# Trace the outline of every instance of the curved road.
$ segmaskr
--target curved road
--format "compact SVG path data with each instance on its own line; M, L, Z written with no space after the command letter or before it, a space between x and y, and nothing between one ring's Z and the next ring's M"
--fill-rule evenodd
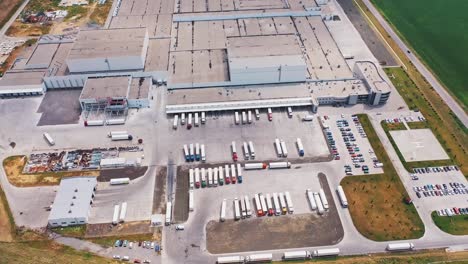
M407 54L406 50L412 50L403 42L390 25L380 13L369 0L363 0L366 6L376 18L386 31L397 44L402 51L404 51L406 57L414 64L417 69L437 92L444 101L449 107L452 111L461 121L465 127L468 127L468 116L461 106L455 100L441 84L436 78L419 59L413 52Z

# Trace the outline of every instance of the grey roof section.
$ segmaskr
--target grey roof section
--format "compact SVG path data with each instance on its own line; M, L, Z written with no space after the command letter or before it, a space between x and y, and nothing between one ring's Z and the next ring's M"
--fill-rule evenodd
M141 56L147 32L145 28L129 28L127 29L115 29L93 30L88 30L80 31L74 45L69 54L68 59L82 59L99 58L114 57L137 56Z
M0 80L0 90L3 87L10 87L7 89L12 89L12 88L20 90L24 88L23 86L36 85L41 85L46 70L41 70L39 71L8 71Z
M53 220L67 218L78 218L82 217L87 218L94 189L97 185L97 181L95 177L73 177L62 179L49 216L49 220Z
M120 76L118 77L92 78L88 78L86 81L79 99L88 99L111 98L126 98L131 76Z
M47 68L50 64L59 46L59 44L38 44L35 49L33 53L28 60L25 68L30 69Z
M128 94L128 99L143 99L148 98L149 94L149 91L152 84L152 79L149 77L145 77L147 78L142 77L138 78L135 77L131 79L130 88Z
M259 57L270 56L293 55L301 55L302 53L297 40L295 36L291 34L286 35L257 36L237 37L228 37L228 46L229 58L242 57Z

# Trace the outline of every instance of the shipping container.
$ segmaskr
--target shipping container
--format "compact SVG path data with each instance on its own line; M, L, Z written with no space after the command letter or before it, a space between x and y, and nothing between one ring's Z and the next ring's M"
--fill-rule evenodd
M249 263L267 262L271 262L273 258L272 254L270 253L263 253L261 254L255 254L247 256L245 259L246 262Z
M201 124L205 124L206 122L206 116L205 112L201 112Z
M242 199L242 196L239 201L240 204L241 218L244 219L248 216L247 215L244 199Z
M204 188L208 185L207 184L206 172L205 168L201 168L200 172L201 176L201 187Z
M287 207L286 202L284 196L284 194L283 193L279 193L279 200L281 208L281 212L283 215L287 213Z
M170 225L172 221L172 204L171 202L167 202L166 206L165 221L165 225Z
M314 198L313 193L310 189L307 189L306 192L310 205L312 211L313 209L313 211L317 209L317 205Z
M202 162L206 162L206 161L205 145L204 144L201 144L201 160Z
M277 216L281 215L281 212L282 210L279 202L278 195L277 193L273 193L273 201L275 209L275 215Z
M244 263L245 258L242 256L228 256L226 257L218 257L217 259L217 263L220 264L237 263Z
M225 165L225 171L224 169L225 176L224 174L225 178L224 176L225 182L226 184L230 184L231 180L230 175L230 169L229 165Z
M111 138L112 141L128 140L132 140L133 139L132 135L124 134L120 134L118 135L112 135Z
M234 164L231 164L231 183L235 184L237 181L237 179L236 168Z
M207 170L208 176L208 187L212 187L213 185L213 172L212 168L208 168Z
M315 201L317 206L317 210L318 214L322 215L324 212L324 208L322 202L318 193L316 192L313 193L314 199Z
M236 197L233 202L234 204L234 218L235 220L239 220L241 217L241 213L240 209L239 202L238 198Z
M291 167L291 163L289 162L270 162L269 164L269 168L272 169L291 168L289 167Z
M197 128L199 125L199 113L197 112L195 113L194 114L194 124Z
M300 156L304 156L305 152L304 153L304 148L302 142L303 141L299 138L297 138L296 142L299 155Z
M314 257L334 256L336 256L340 254L340 250L337 248L330 248L326 249L319 249L314 251L313 254Z
M240 121L239 114L238 112L235 112L235 124L238 125L239 125Z
M388 244L386 249L389 251L405 251L412 250L414 249L414 245L413 243L409 243L405 242L406 243L394 243Z
M109 132L107 136L110 138L114 135L127 135L129 134L128 131L113 131Z
M195 180L195 186L196 188L200 188L201 184L200 179L200 172L199 168L195 168L194 170Z
M125 119L121 118L123 119L112 119L106 120L106 125L120 125L125 124Z
M259 217L264 215L264 212L262 208L259 196L259 194L255 194L254 197L254 199L256 211L257 216Z
M303 260L310 259L311 257L311 253L308 251L293 251L289 252L285 252L283 256L283 259L286 260Z
M267 109L268 120L271 121L272 121L273 117L272 116L272 109L270 108Z
M247 122L247 116L245 111L242 111L242 124L248 123Z
M294 208L292 200L289 192L287 190L285 193L286 202L288 207L288 211L291 215L294 211Z
M237 149L236 150L236 145L235 141L232 141L231 145L232 157L233 160L236 161L238 160Z
M241 164L237 163L236 165L237 169L237 175L238 183L242 183L243 181L243 176Z
M173 125L173 129L177 129L178 123L178 115L174 115Z
M189 211L194 211L194 192L193 190L189 190Z
M186 122L185 113L182 113L181 116L181 125L185 125Z
M130 183L130 179L128 178L115 178L110 180L110 185L117 185L128 184Z
M277 137L275 140L275 147L277 154L278 157L282 157L283 155L280 143L280 141Z
M340 184L337 188L337 192L340 199L340 201L343 207L346 208L348 207L348 202L345 194L343 189L341 185Z
M189 146L189 151L190 159L191 161L195 161L195 154L194 145L192 142Z
M252 114L251 110L248 110L247 117L247 121L250 125L252 122Z
M55 141L53 139L50 135L49 133L45 132L44 131L43 136L49 145L55 145Z
M268 211L268 215L271 216L274 214L273 204L272 201L271 197L269 193L267 193L266 196L266 200Z
M253 159L255 159L255 149L253 144L252 141L249 141L248 144L250 154L250 158Z
M124 222L126 216L127 206L127 202L124 202L121 204L121 208L119 216L119 222Z
M195 185L193 184L195 184L194 169L189 169L189 188L192 189L193 189Z
M103 126L104 124L104 120L88 120L84 122L84 125L87 126Z
M282 140L281 139L280 144L283 157L287 157L288 155L288 153L285 142Z
M246 211L247 217L251 217L252 213L250 201L248 196L246 195L244 198L244 202L246 207Z
M213 185L214 187L218 186L219 181L218 168L216 167L214 168L213 169Z
M112 224L116 225L117 223L118 225L119 219L120 206L118 205L114 205L114 209L112 223Z
M200 160L201 156L200 149L200 145L199 143L195 143L195 160L198 161Z
M224 185L224 178L223 167L221 166L220 165L218 169L219 177L219 185Z
M244 169L247 170L251 170L266 169L267 165L266 163L245 163L244 165Z
M245 160L249 160L250 156L248 148L248 146L247 142L243 142L243 148L244 156Z
M323 189L320 189L319 193L321 201L322 201L323 206L325 210L328 210L329 208L328 200L327 199Z
M220 218L220 222L224 222L225 221L226 213L226 199L223 199L221 207Z
M183 145L183 150L186 163L187 161L188 163L191 159L190 155L189 150L186 144Z
M191 129L192 127L192 113L188 113L187 128L187 129Z

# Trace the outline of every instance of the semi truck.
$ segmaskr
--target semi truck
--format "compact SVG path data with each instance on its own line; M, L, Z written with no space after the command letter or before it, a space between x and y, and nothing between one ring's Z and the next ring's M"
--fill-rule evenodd
M247 123L251 124L252 122L252 114L251 110L248 110L247 115Z
M269 165L269 169L274 169L289 168L291 167L291 163L289 162L270 162Z
M173 129L176 130L178 125L178 115L174 115L173 125Z
M268 120L271 121L272 121L273 117L272 116L272 109L270 108L267 109Z
M187 128L187 129L191 129L192 127L192 113L188 113Z
M128 184L130 183L130 179L128 178L115 178L110 180L110 185L117 185Z
M205 124L206 122L206 116L205 112L201 112L201 124Z
M226 256L224 257L218 257L217 259L217 263L220 264L237 263L244 263L245 259L243 256Z
M201 168L200 172L201 176L201 187L204 188L207 186L206 171L206 169L205 168Z
M195 143L195 159L196 161L200 161L201 156L200 151L200 145L199 143Z
M249 150L250 154L250 157L252 160L255 159L255 151L254 146L251 140L250 142L249 140L248 145Z
M247 116L245 111L242 111L242 124L248 123L247 122Z
M202 162L206 162L206 161L205 145L204 144L201 144L200 149L201 147L201 160Z
M85 122L84 120L84 125L87 126L103 126L104 124L104 120L86 120Z
M189 211L194 211L194 192L193 190L189 190Z
M199 115L197 111L195 114L194 112L194 124L197 128L199 125Z
M277 154L278 157L282 157L283 155L280 143L280 141L277 137L275 140L275 147Z
M264 214L265 216L268 211L268 208L265 200L265 196L261 193L259 194L259 198L261 206L263 212L263 216Z
M250 156L248 148L247 142L243 142L243 146L244 158L245 160L249 160Z
M232 157L233 161L237 161L238 159L237 151L236 146L236 145L235 141L232 141L231 145Z
M265 253L261 254L256 254L250 255L245 258L246 263L264 262L271 262L273 258L272 254L270 253Z
M247 215L246 208L244 199L242 199L242 196L239 201L240 204L241 218L244 219L248 216Z
M239 125L240 121L239 114L236 110L235 115L235 124L238 125Z
M128 131L112 131L110 132L106 135L110 138L114 135L128 135Z
M265 169L267 168L267 164L265 163L245 163L244 165L244 169L247 170L252 170Z
M223 167L221 166L220 165L218 169L219 177L219 185L222 185L220 186L224 185L224 178Z
M305 154L304 149L302 142L303 141L299 138L297 138L296 142L299 155L300 156L302 157Z
M261 205L260 201L259 194L255 194L254 197L254 199L256 211L257 216L260 217L264 215L264 212Z
M120 125L125 123L125 119L121 118L123 119L112 119L106 120L106 125Z
M283 157L287 157L288 155L288 153L285 142L282 140L281 139L280 144Z
M181 125L185 125L186 121L185 113L182 113L181 116Z
M273 193L273 201L275 209L275 215L277 216L281 215L281 210L282 212L278 198L278 194L277 193Z
M286 202L284 198L284 194L280 192L279 195L279 203L280 201L281 212L283 215L287 213L287 207Z
M120 134L118 135L112 135L111 138L112 141L128 140L132 140L133 139L132 135L124 134Z
M200 188L201 184L200 179L200 172L199 168L195 168L194 170L195 182L195 186L196 188Z
M320 189L319 193L321 201L322 201L323 206L325 210L328 210L329 209L329 205L325 194L323 189Z
M225 221L226 213L226 199L223 199L221 207L220 218L220 222L224 222Z
M194 169L189 169L189 188L192 189L194 188L195 177L194 176Z
M412 250L414 249L414 245L413 243L409 243L405 242L406 243L394 243L388 244L386 249L389 251L407 251Z
M124 202L121 204L121 208L119 216L119 222L124 222L126 216L127 206L127 202Z
M187 162L189 162L191 160L189 150L187 145L185 143L183 146L183 150L186 163Z
M342 207L347 208L348 206L348 202L344 191L341 185L340 184L337 188L337 192L340 199L340 200Z
M230 175L230 169L229 165L225 165L225 171L224 169L225 176L224 174L225 178L225 182L226 184L230 184L231 180Z
M340 252L339 248L329 248L325 249L320 249L313 251L313 257L321 257L332 256L336 256L340 254Z
M207 170L208 178L208 187L212 187L213 185L213 172L212 168L208 168Z
M246 195L244 198L244 200L246 208L246 215L247 217L251 217L252 213L250 201L248 196Z
M112 223L113 225L117 225L119 220L119 211L120 207L117 203L117 205L114 205L114 209Z
M189 151L190 159L191 161L195 161L195 156L194 145L192 142L189 146Z
M231 183L234 184L238 181L237 180L236 168L234 164L231 164Z
M313 193L309 188L308 190L307 188L306 193L307 196L312 210L315 211L317 209L317 205L314 198Z
M308 251L293 251L289 252L285 252L283 256L283 259L286 260L303 260L310 259L311 257L311 253Z
M218 168L216 167L214 168L213 169L213 186L216 186L214 187L218 186L219 180Z
M294 212L294 208L292 200L289 192L287 190L285 193L286 202L288 207L288 211L290 215L291 214Z
M270 194L268 192L266 195L266 200L268 211L268 215L271 216L274 214L274 210Z
M241 164L237 163L236 165L237 169L237 175L238 183L242 183L243 181L243 176Z
M239 220L241 217L241 213L239 203L239 201L237 197L234 200L234 218L235 220Z
M317 210L318 214L322 215L324 212L325 211L323 206L322 203L322 202L318 193L316 192L313 193L314 199L315 201L317 206Z
M172 202L167 202L166 207L165 220L165 224L166 226L171 224L172 218Z

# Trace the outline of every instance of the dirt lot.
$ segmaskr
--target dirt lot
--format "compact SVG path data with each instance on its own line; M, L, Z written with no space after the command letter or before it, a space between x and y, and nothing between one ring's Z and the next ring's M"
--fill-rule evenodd
M23 1L21 0L4 0L0 1L0 28L3 27L4 23L6 23L14 12L20 6Z
M81 171L59 172L50 172L34 174L24 174L22 173L24 165L26 164L27 158L24 156L12 156L7 158L3 162L3 166L9 182L15 186L20 187L41 186L52 185L56 185L60 183L61 178L65 177L76 176L99 176L99 171Z
M307 247L333 245L338 243L343 237L344 233L338 213L324 174L319 174L320 183L324 190L329 202L330 207L330 211L322 216L317 215L316 213L273 217L252 218L240 221L228 220L224 222L212 221L208 223L206 228L207 240L207 248L209 252L214 254L264 250Z
M154 192L153 201L153 208L152 213L155 214L163 214L165 213L166 205L166 201L165 197L166 191L166 181L167 167L159 167L157 169Z
M81 93L81 89L68 89L66 90L56 90L48 91L45 95L37 111L38 113L42 113L41 117L37 125L40 126L49 125L72 124L77 124L81 113L81 108L79 102L79 97Z
M147 166L142 166L144 167L132 167L115 169L111 169L101 170L99 175L97 179L100 182L107 182L115 178L130 178L130 180L133 180L142 176L145 174L148 168Z
M189 212L188 203L188 197L189 183L187 175L188 175L188 169L181 166L177 167L176 190L175 200L173 212L173 221L177 223L187 221Z

